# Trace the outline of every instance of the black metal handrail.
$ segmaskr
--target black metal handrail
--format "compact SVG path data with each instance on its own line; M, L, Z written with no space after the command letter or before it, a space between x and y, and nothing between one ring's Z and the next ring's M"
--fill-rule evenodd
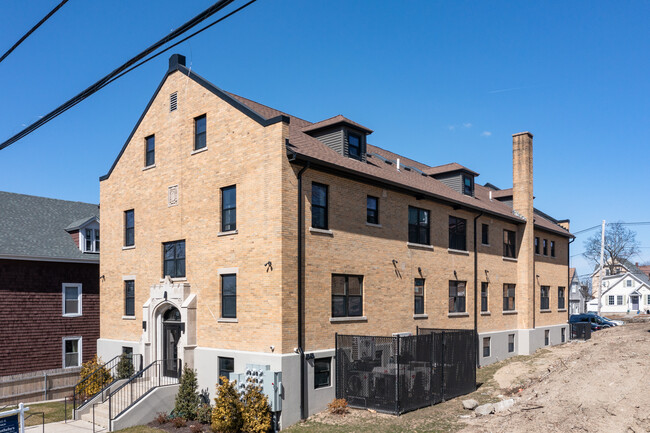
M129 380L110 392L105 400L108 400L109 408L109 430L113 421L154 389L163 386L179 384L180 368L181 364L179 359L170 359L168 360L156 360L132 376ZM165 367L173 366L165 372ZM165 375L170 372L174 375Z
M142 355L138 354L126 355L131 362L133 374L125 376L123 372L119 371L120 362L124 354L115 357L95 369L92 373L82 380L75 386L73 394L73 415L76 410L100 393L104 391L112 384L121 379L127 379L142 369ZM100 389L92 393L87 392L92 387ZM137 361L137 369L136 366L136 359Z

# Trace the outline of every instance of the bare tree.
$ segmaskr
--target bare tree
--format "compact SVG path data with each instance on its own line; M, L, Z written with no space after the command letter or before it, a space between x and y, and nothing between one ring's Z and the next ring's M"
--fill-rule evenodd
M636 239L636 233L629 229L625 228L621 222L607 224L605 232L604 255L604 265L610 269L610 273L614 274L616 266L635 255L640 254L639 243ZM588 260L598 265L600 261L601 235L599 231L584 242L585 249L583 256Z

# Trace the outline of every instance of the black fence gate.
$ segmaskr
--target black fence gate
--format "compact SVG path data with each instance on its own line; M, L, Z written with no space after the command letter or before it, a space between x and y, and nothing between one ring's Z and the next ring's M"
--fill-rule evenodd
M570 327L570 339L587 340L591 338L591 323L573 323L569 325Z
M340 335L336 335L336 398L345 398L350 406L360 408L368 408L387 413L398 414L435 404L447 399L476 390L476 339L473 330L453 330L419 329L418 335L389 337Z

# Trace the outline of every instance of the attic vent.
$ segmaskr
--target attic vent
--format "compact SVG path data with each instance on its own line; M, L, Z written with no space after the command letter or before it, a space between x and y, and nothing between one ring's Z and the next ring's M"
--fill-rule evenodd
M177 110L177 92L175 92L170 95L170 112Z

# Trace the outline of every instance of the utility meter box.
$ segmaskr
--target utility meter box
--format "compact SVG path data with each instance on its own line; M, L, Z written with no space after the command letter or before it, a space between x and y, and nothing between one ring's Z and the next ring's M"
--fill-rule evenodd
M244 373L230 373L230 381L236 381L236 388L240 393L244 393L247 384L250 383L258 386L262 389L262 393L267 396L272 412L277 412L282 410L282 373L271 371L270 366L266 365L247 364Z

